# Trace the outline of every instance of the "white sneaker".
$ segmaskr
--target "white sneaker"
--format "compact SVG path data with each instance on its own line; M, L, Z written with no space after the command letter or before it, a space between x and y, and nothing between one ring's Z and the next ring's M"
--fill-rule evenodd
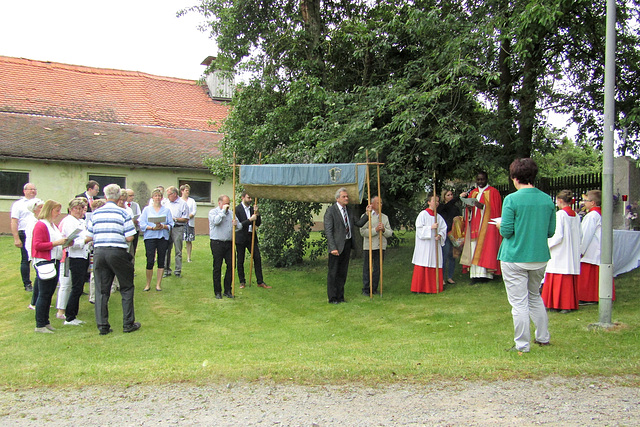
M76 318L77 319L75 319L71 321L66 321L62 324L65 325L70 325L79 326L85 324L85 322L80 320Z
M56 330L50 323L46 325L45 324L45 328L49 330L50 331L54 331Z
M54 332L45 327L39 327L41 328L36 327L35 330L35 332L42 333L47 333L51 334L54 333Z

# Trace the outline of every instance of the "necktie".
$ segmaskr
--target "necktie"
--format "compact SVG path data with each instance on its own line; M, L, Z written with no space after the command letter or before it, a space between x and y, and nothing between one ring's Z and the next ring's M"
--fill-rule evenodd
M347 212L345 208L341 208L343 209L343 213L346 229L346 235L348 239L350 235L349 223L347 215Z

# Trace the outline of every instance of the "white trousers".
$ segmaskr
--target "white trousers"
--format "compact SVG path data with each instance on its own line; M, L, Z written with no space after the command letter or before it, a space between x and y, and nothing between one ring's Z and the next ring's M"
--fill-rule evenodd
M517 351L529 352L530 348L530 318L536 327L535 334L536 341L544 343L549 342L550 336L548 329L548 316L539 289L541 281L545 273L545 267L534 269L526 269L526 263L517 263L501 262L502 275L504 280L509 303L511 303L514 328L514 340Z
M56 308L59 310L66 310L67 303L69 299L71 291L71 274L65 277L64 274L65 265L67 261L60 263L59 281L59 285L57 297Z

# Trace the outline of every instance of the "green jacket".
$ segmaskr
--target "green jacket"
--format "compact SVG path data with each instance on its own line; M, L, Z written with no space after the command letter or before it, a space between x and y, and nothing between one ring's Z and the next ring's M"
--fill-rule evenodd
M498 254L498 259L505 262L520 263L547 262L550 258L550 252L548 246L547 239L554 235L556 222L555 207L549 195L535 188L523 188L507 196L504 200L502 208L502 218L500 232L503 238Z

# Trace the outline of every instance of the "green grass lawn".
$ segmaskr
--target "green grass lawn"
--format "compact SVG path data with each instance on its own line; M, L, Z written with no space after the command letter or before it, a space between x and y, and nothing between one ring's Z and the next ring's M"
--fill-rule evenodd
M549 313L552 347L532 346L531 353L520 355L503 351L512 346L512 321L504 287L501 280L469 287L467 279L457 272L457 283L438 295L414 295L409 291L412 271L413 234L407 234L404 245L389 249L385 262L383 295L372 300L360 294L362 259L352 260L346 290L347 304L328 305L326 294L326 258L294 268L276 269L265 266L265 280L274 289L236 288L236 300L214 298L211 274L212 261L207 236L198 236L194 244L193 263L183 263L183 277L163 279L163 292L144 292L144 247L141 241L137 257L135 309L143 328L132 334L122 334L120 295L113 294L110 304L110 320L115 333L99 337L91 303L83 296L78 317L88 323L82 327L64 326L51 309L51 322L58 329L55 334L35 334L34 312L27 309L31 294L24 291L19 277L19 253L8 236L0 237L0 298L3 310L0 314L0 385L15 388L43 385L68 386L96 384L145 384L178 382L205 383L242 380L248 382L266 380L310 384L356 382L371 384L407 381L420 383L436 380L533 378L549 375L572 376L631 376L629 381L637 382L639 345L638 326L640 320L638 283L640 269L617 278L613 320L622 324L613 331L589 330L588 325L598 321L598 306L589 306L569 314Z

